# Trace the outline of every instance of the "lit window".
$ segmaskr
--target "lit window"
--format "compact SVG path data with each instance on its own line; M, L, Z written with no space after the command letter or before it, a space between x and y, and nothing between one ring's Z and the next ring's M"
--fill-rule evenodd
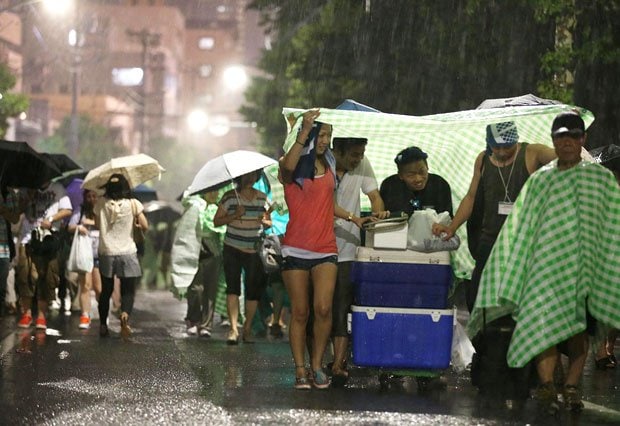
M138 86L142 84L143 78L143 69L135 67L137 68L114 68L112 71L112 79L114 84L121 86Z
M211 76L213 69L212 65L201 65L199 69L200 78L201 77L205 78Z
M212 37L201 37L198 42L198 47L202 50L210 50L214 48L215 42L214 38Z

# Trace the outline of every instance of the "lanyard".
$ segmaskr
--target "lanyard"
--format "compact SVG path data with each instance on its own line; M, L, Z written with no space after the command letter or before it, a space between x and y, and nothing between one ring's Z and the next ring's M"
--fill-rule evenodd
M508 190L508 186L510 182L516 161L519 150L518 146L516 151L514 159L512 163L509 175L507 181L505 181L503 175L499 166L496 166L503 186L504 188L505 195L504 202L512 202L512 201L509 196Z

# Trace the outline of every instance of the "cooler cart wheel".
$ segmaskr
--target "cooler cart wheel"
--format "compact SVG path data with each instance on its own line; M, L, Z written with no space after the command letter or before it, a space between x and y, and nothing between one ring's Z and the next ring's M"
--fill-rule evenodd
M428 390L429 388L430 383L432 379L431 377L416 377L417 386L419 392L424 392Z
M390 375L387 373L380 373L378 379L379 379L380 389L382 390L386 390L389 388L390 380Z

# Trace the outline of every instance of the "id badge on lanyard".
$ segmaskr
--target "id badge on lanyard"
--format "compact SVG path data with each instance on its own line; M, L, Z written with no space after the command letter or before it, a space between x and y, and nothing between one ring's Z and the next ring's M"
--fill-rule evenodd
M513 208L514 204L515 203L509 202L498 202L498 214L501 215L506 216L510 214Z

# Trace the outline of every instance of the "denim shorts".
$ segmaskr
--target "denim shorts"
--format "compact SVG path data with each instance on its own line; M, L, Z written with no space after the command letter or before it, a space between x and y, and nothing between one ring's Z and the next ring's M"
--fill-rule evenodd
M325 257L314 259L307 259L291 256L287 256L283 258L281 266L281 271L294 270L303 270L308 271L317 266L323 263L330 263L337 264L338 260L337 255L330 255Z

